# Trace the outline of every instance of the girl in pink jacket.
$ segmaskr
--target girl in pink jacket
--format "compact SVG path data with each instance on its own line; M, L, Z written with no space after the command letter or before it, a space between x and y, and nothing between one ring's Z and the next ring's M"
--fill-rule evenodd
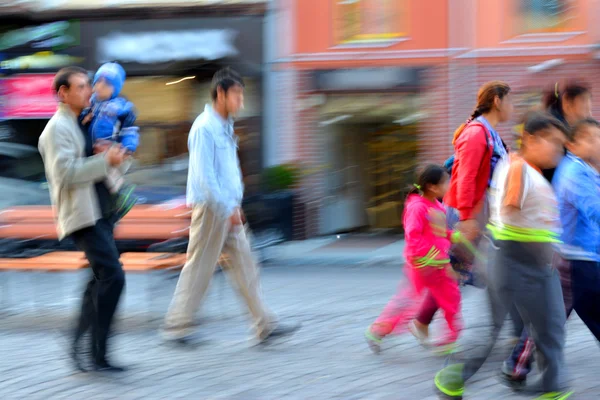
M415 186L406 198L403 220L405 232L405 272L409 284L401 284L395 296L391 299L375 322L370 326L366 333L367 342L374 353L380 353L382 339L393 332L400 332L407 328L425 344L414 325L414 319L426 294L431 293L443 311L450 331L434 345L440 352L447 353L453 350L460 331L460 293L457 273L450 267L449 251L452 243L460 240L460 233L447 230L445 209L439 200L445 195L449 185L449 176L441 166L429 165L421 173Z

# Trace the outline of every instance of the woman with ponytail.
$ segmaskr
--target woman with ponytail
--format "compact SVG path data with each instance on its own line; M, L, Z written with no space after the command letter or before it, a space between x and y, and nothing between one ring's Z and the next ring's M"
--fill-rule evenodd
M478 93L476 106L469 119L456 130L453 137L454 153L452 161L450 187L444 198L444 202L448 208L448 224L462 233L464 238L476 244L479 240L481 231L488 219L487 200L486 194L497 162L508 157L508 150L496 129L499 123L509 121L514 111L508 83L498 81L491 81L482 86ZM409 327L411 331L420 341L425 342L429 336L428 327L438 309L438 304L432 296L427 297L413 325ZM453 252L456 263L472 264L473 260L471 252L459 245L454 247ZM518 326L516 337L520 335L522 327Z
M471 240L475 240L479 233L481 225L488 220L477 222L482 213L487 216L487 212L483 209L487 190L491 181L493 170L498 160L508 156L508 151L496 129L499 124L507 121L512 117L513 105L508 84L498 81L494 81L486 84L479 90L476 107L468 121L457 129L454 134L453 143L455 150L455 157L449 191L444 199L445 204L457 210L459 221L458 228Z
M574 127L579 121L592 117L592 99L590 87L584 82L572 80L561 85L557 82L550 86L545 92L543 98L543 107L551 114L568 127ZM554 174L555 168L542 171L544 175L551 183Z

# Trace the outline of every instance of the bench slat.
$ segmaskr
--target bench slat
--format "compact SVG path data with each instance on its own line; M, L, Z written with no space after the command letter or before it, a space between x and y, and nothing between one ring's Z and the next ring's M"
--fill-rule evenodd
M115 229L115 239L120 240L162 240L187 237L189 234L189 222L184 220L174 220L169 222L159 223L150 223L146 221L142 223L130 224L119 224ZM0 225L0 238L33 239L57 239L57 234L55 226L52 221L47 223L22 223L7 225Z
M184 207L170 208L163 205L137 205L125 216L124 221L133 220L158 220L191 219L191 209ZM54 221L54 214L53 209L49 206L23 206L19 207L13 207L0 211L0 223L7 224L28 221Z

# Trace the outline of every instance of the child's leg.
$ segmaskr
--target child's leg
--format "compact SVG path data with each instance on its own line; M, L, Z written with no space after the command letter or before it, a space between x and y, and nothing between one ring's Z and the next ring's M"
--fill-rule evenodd
M540 381L528 387L528 391L552 392L564 389L566 383L564 353L566 315L559 276L557 271L538 265L526 265L522 264L517 266L523 271L521 278L520 290L515 294L515 303L531 335L538 353L538 364L541 375Z
M524 329L518 343L514 347L510 356L504 363L501 371L510 378L517 381L521 381L526 378L527 374L531 371L531 365L535 348L534 342L525 329Z
M406 287L400 286L398 291L390 300L384 308L382 312L370 328L370 332L378 338L382 338L392 333L398 324L405 322L406 324L411 315L410 310L417 307L414 302L409 293L411 290Z
M423 301L417 315L415 319L418 324L418 326L424 333L428 334L428 327L431 323L439 307L434 296L429 291Z
M513 379L520 380L524 379L531 371L531 366L535 352L535 344L525 329L524 329L519 341L508 358L504 363L503 368L503 373L510 375ZM563 299L567 319L573 310L573 304L571 292L571 268L570 261L564 259L559 254L555 254L553 258L552 265L559 273L563 295Z
M600 307L597 306L600 302L600 263L587 261L572 261L572 277L573 303L574 309L593 335L600 341Z
M455 342L462 328L460 320L460 301L461 297L458 282L447 274L446 270L439 270L436 279L429 288L431 294L435 299L436 302L443 311L450 333L447 338L446 342Z

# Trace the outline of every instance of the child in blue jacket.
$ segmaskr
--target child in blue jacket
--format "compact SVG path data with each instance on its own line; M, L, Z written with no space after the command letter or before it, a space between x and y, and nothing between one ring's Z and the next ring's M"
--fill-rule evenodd
M94 143L105 141L110 141L118 143L125 148L128 153L133 154L137 149L139 142L139 128L134 125L136 118L134 105L119 95L125 82L126 74L123 68L118 63L106 63L99 68L95 75L93 82L93 95L91 101L91 107L83 112L80 118L91 136ZM136 186L125 184L123 176L114 168L105 182L109 190L115 197L115 215L119 220L126 215L137 202L137 198L133 193Z

